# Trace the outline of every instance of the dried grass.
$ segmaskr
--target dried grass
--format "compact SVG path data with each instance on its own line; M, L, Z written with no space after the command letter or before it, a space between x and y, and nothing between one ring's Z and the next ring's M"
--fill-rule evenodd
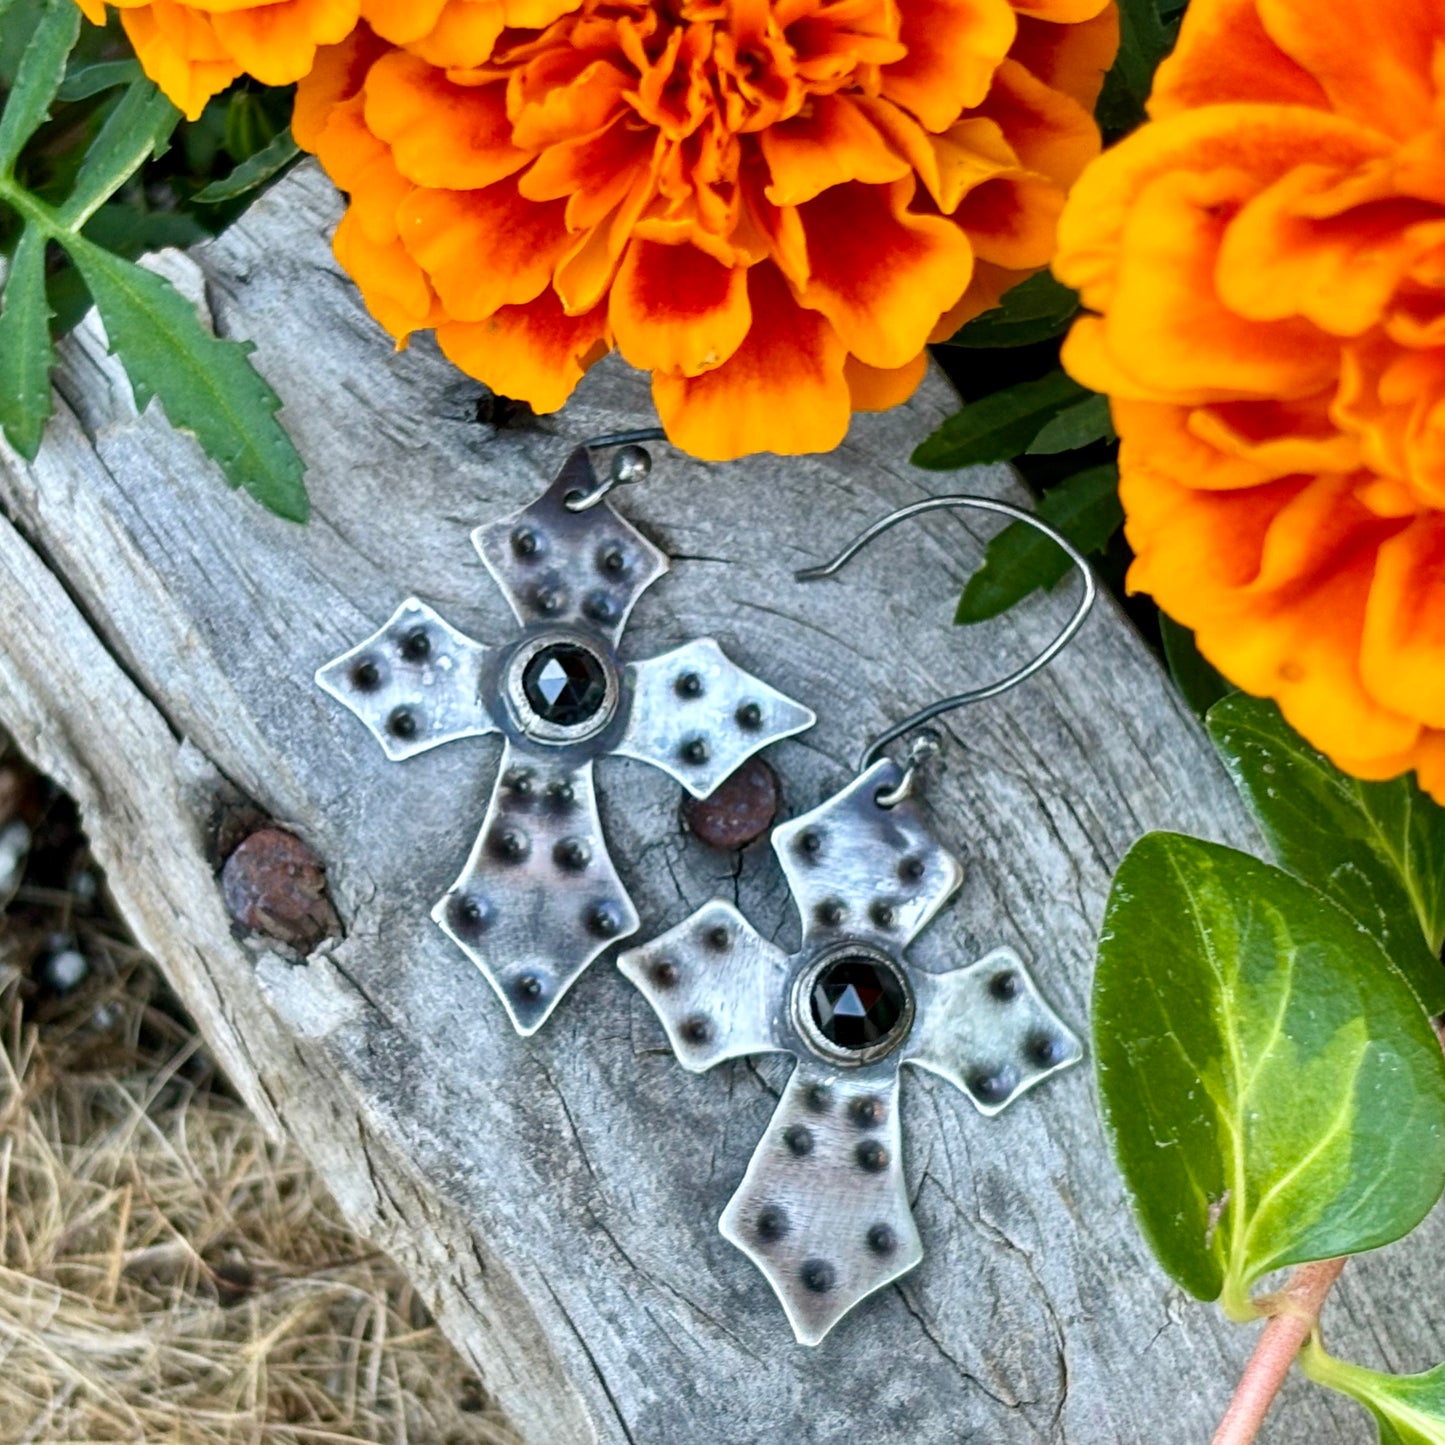
M218 1079L148 963L104 925L75 925L92 974L75 993L56 999L37 979L44 947L13 919L0 922L0 1415L0 1443L139 1441L183 1445L336 1445L350 1441L497 1445L512 1438L397 1269L347 1229L318 1181L295 1150L274 1146ZM65 895L28 901L69 909Z

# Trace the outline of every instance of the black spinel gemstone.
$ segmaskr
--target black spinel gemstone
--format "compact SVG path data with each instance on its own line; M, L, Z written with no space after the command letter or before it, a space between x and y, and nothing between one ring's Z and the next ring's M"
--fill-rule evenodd
M523 691L530 706L543 720L561 726L574 726L590 720L601 707L606 695L606 675L599 659L586 648L570 643L554 643L542 649L527 663L523 675Z
M904 986L894 972L882 964L864 956L841 958L821 972L811 991L811 1009L817 1027L829 1042L841 1048L862 1050L887 1039L903 1015L905 1004Z

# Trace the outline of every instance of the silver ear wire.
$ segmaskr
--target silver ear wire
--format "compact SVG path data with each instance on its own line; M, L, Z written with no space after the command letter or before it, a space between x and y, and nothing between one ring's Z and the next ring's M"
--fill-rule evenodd
M592 437L581 444L584 449L591 451L615 447L619 449L614 457L608 476L589 491L572 494L564 501L568 510L574 512L586 511L600 503L615 487L644 481L650 473L652 462L650 455L640 443L666 439L666 432L660 428L643 428Z
M829 562L798 570L794 577L802 583L833 576L870 542L903 522L926 512L949 509L974 509L1002 515L1029 526L1054 542L1081 572L1084 590L1072 615L1052 641L1024 665L996 682L937 700L902 720L870 743L861 758L860 773L876 763L890 743L945 713L1003 694L1044 668L1069 644L1086 619L1098 592L1093 571L1083 554L1056 529L1036 515L1005 502L969 494L955 494L924 499L898 509L870 525ZM911 783L916 763L911 761L902 787Z

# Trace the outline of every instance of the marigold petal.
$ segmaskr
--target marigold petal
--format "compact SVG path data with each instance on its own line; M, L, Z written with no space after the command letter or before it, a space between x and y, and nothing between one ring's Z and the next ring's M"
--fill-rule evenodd
M1016 61L1006 59L999 67L989 93L977 113L997 123L1007 144L1024 166L1066 187L1075 181L1087 163L1100 153L1100 134L1091 112L1067 95L1044 84Z
M998 305L1008 291L1034 273L1007 269L976 259L968 289L956 304L944 312L927 338L930 343L947 341L969 321Z
M77 0L78 5L86 19L91 23L97 25L104 25L106 21L106 13L105 0Z
M450 0L361 0L361 17L379 35L396 45L404 46L422 38L433 30L441 13Z
M953 220L966 233L977 257L1008 269L1035 269L1047 265L1054 254L1056 229L1065 200L1064 190L1042 177L1027 175L996 178L970 190L953 212Z
M315 60L318 45L338 43L356 26L360 0L283 0L212 15L212 23L217 37L242 69L263 84L279 86L293 83L308 73Z
M397 239L379 244L368 237L352 209L347 210L333 236L333 248L339 261L355 281L371 314L397 341L404 341L412 331L436 324L442 318L425 277Z
M537 203L521 198L513 178L479 191L457 191L415 188L399 207L396 223L409 255L425 272L450 317L458 321L481 321L504 305L519 305L535 300L549 283L554 269L571 242L563 223L564 205L560 201Z
M1193 629L1201 652L1226 675L1247 691L1276 698L1289 721L1326 752L1347 750L1356 754L1394 754L1415 746L1420 724L1376 701L1364 687L1359 666L1362 621L1379 533L1358 535L1355 524L1370 526L1365 514L1339 518L1338 504L1351 505L1343 481L1279 482L1234 493L1193 491L1171 485L1154 472L1121 473L1121 493L1129 519L1125 532L1138 554L1129 576L1130 589L1148 591L1168 613Z
M587 369L606 352L606 322L604 306L580 317L566 315L554 292L548 290L528 305L503 307L486 320L475 322L448 322L437 327L437 340L443 352L455 365L499 393L526 401L539 413L555 412L563 405Z
M292 135L299 146L314 153L318 148L322 134L336 107L360 94L370 67L388 48L366 25L359 25L338 44L318 48L312 70L298 82L292 117Z
M1361 665L1363 677L1372 694L1388 707L1417 718L1432 728L1445 728L1445 608L1445 515L1434 513L1420 516L1380 546L1364 619Z
M891 148L862 109L847 96L820 96L806 114L767 128L759 136L761 152L771 174L771 183L765 188L767 199L777 205L796 205L809 200L829 187L851 181L878 184L898 180L910 172L910 163Z
M941 131L952 123L963 109L979 104L987 92L995 69L1007 54L1016 34L1017 20L1007 0L912 0L900 9L901 26L899 36L908 49L907 58L884 69L880 93L910 110L930 130Z
M853 409L858 411L881 412L906 402L915 392L927 373L928 355L924 350L908 364L895 368L883 369L870 366L850 354L843 369Z
M834 188L799 208L808 237L811 276L800 300L828 317L848 350L867 363L884 369L905 365L917 357L940 314L956 303L968 284L974 257L968 239L952 220L916 214L907 209L914 183L906 180L886 189L851 184Z
M512 143L504 85L460 86L449 81L444 74L407 52L395 51L376 62L368 73L365 90L365 119L371 131L391 146L398 170L418 184L441 188L468 189L486 187L520 170L532 157Z
M1337 113L1399 136L1411 135L1430 125L1435 92L1431 66L1441 37L1445 32L1445 4L1440 0L1413 0L1404 4L1382 4L1377 0L1333 0L1322 6L1309 0L1256 0L1260 21L1273 42L1317 80Z
M1445 223L1437 208L1415 199L1395 198L1353 208L1341 216L1310 216L1308 202L1330 188L1338 174L1322 166L1300 165L1248 201L1225 230L1215 277L1221 299L1233 312L1250 320L1271 321L1299 315L1336 336L1358 336L1378 323L1403 277L1418 259L1445 241Z
M476 66L488 60L507 23L506 11L500 0L451 0L444 8L430 32L413 43L411 48L430 63L445 68L460 68Z
M155 0L144 9L122 10L122 26L145 72L189 121L198 120L209 99L236 79L242 71L216 37L209 18L189 10L171 0Z
M670 246L636 238L628 246L610 292L609 322L616 344L629 364L645 370L659 370L691 378L715 369L736 353L752 323L746 268L725 266L689 244Z
M1193 0L1186 11L1174 51L1157 67L1148 104L1148 114L1157 120L1184 113L1198 106L1234 102L1275 102L1327 110L1330 104L1319 82L1277 45L1261 23L1257 0Z
M1014 9L1020 15L1056 24L1072 24L1092 19L1111 4L1113 0L1011 0Z
M1069 25L1059 25L1019 16L1017 37L1009 55L1044 84L1071 97L1092 116L1106 76L1119 50L1120 26L1117 3L1109 3L1091 20Z
M1317 392L1334 377L1338 364L1337 348L1309 324L1299 321L1249 322L1229 311L1215 294L1214 273L1221 236L1249 178L1229 169L1205 174L1183 172L1157 177L1136 200L1125 225L1111 305L1105 321L1110 352L1116 357L1138 358L1148 369L1149 386L1157 392L1184 400L1203 401L1247 396L1302 397Z
M849 388L843 374L846 349L824 316L798 306L777 268L765 262L748 270L748 283L753 325L739 350L722 366L695 379L654 372L653 396L664 427L676 445L705 460L729 460L761 450L787 455L834 449L846 434L850 409Z
M1099 157L1076 182L1059 224L1058 254L1052 265L1060 279L1081 292L1084 305L1099 312L1110 307L1124 226L1141 194L1158 179L1179 172L1202 173L1226 170L1240 175L1236 193L1242 199L1303 162L1345 168L1388 153L1387 137L1333 115L1297 107L1220 104L1146 125Z

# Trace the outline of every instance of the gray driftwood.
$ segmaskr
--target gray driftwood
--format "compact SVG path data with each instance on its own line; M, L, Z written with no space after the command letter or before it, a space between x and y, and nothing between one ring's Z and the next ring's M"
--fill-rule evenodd
M399 767L312 682L313 669L379 624L410 591L483 640L508 635L508 615L467 540L470 527L533 498L577 439L650 420L646 379L609 362L592 373L564 414L528 431L494 431L474 419L477 393L424 343L395 354L332 259L326 241L339 205L317 173L300 171L218 242L167 263L224 333L252 338L308 465L316 519L303 531L238 496L156 409L138 418L92 320L65 346L56 420L35 465L0 455L0 722L78 798L120 906L200 1023L216 1056L259 1115L301 1142L353 1222L399 1258L527 1443L673 1445L835 1442L1141 1445L1207 1440L1252 1339L1172 1289L1137 1236L1103 1138L1088 1068L1060 1077L988 1122L953 1088L918 1074L904 1081L909 1176L927 1255L918 1271L856 1311L816 1350L796 1346L771 1290L715 1226L775 1102L782 1075L766 1060L690 1077L671 1059L653 1014L604 957L540 1034L520 1041L485 982L427 918L467 852L487 799L496 739L455 744ZM1061 595L966 633L949 628L949 609L987 528L950 514L889 537L835 581L800 588L789 577L890 507L955 484L1006 492L1000 468L955 479L913 471L908 450L952 405L937 374L905 409L860 421L834 456L705 466L658 447L655 475L618 504L675 558L674 572L643 599L626 644L639 657L702 634L821 713L816 731L773 751L790 811L806 809L845 781L865 739L905 709L1013 664L1061 617ZM927 794L940 830L969 860L965 889L914 950L922 966L955 966L1003 943L1019 948L1064 1016L1085 1026L1093 943L1112 867L1141 831L1166 826L1250 845L1252 833L1205 741L1124 619L1104 605L1060 664L1013 695L958 716ZM613 760L599 774L605 815L622 872L654 933L720 893L788 947L798 928L771 857L712 855L679 828L679 791L653 769ZM218 807L239 794L310 842L325 861L345 934L300 965L230 930L208 841ZM1352 1268L1329 1317L1338 1347L1377 1365L1418 1367L1445 1355L1440 1314L1412 1280L1411 1258L1439 1257L1445 1234L1438 1216L1415 1243ZM1365 1428L1351 1407L1293 1385L1270 1438L1344 1445Z

